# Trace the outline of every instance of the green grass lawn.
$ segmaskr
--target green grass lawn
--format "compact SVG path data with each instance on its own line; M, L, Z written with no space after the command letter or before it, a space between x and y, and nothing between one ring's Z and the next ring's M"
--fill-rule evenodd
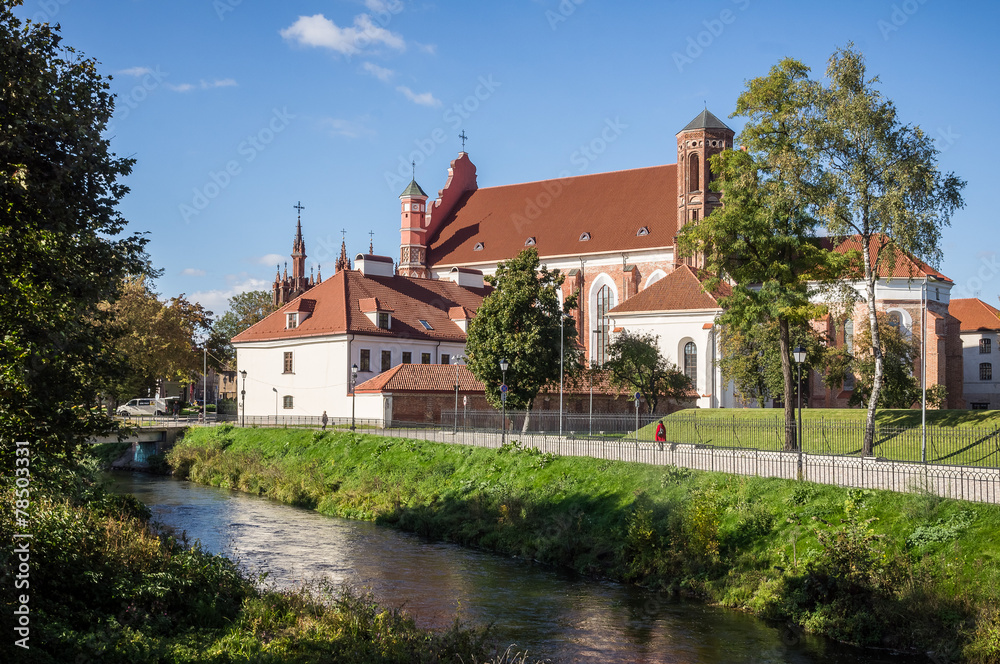
M663 418L669 442L778 451L784 448L783 411L776 409L686 409ZM1000 411L935 410L927 412L927 461L934 463L1000 468ZM866 411L861 409L802 409L803 451L816 454L860 455ZM920 410L884 410L877 413L875 455L898 461L921 461L923 444ZM656 423L639 429L640 440L653 440Z

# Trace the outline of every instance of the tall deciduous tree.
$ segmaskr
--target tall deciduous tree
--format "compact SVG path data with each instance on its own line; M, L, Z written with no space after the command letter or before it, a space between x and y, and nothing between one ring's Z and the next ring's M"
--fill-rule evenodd
M486 280L496 289L483 302L469 326L466 351L469 369L486 387L486 398L496 407L501 407L500 387L503 377L499 362L505 358L509 364L506 374L508 389L507 408L528 410L541 388L548 383L558 382L560 374L560 334L562 338L564 368L567 373L574 371L579 363L579 353L576 348L576 329L574 317L567 312L576 307L576 294L566 297L561 310L557 293L565 276L541 266L537 250L531 248L523 250L517 257L500 263L495 274Z
M154 387L156 379L177 380L188 380L201 373L204 361L198 340L211 328L211 313L198 304L188 301L183 294L164 302L151 289L146 276L125 280L120 296L114 302L107 305L117 337L111 346L130 370L118 379L106 383L106 392L116 404L120 400L143 395Z
M814 84L811 102L813 120L802 143L821 174L816 181L825 195L815 205L816 215L833 234L859 236L862 259L858 277L863 280L868 317L873 370L863 454L872 454L875 418L886 369L876 309L876 285L880 274L891 271L901 251L936 265L941 255L939 244L941 227L949 224L952 213L964 205L961 192L966 183L953 174L938 171L937 152L932 139L917 126L901 124L894 104L877 90L878 78L868 76L863 56L851 44L833 54L826 70L828 85Z
M230 342L232 338L263 319L277 309L271 294L262 290L243 292L228 299L228 309L214 324L207 342L209 346L209 353L216 355L225 363L230 364L236 360L235 350ZM215 368L220 369L226 368L220 365Z
M130 172L134 161L114 155L103 133L114 109L106 80L97 73L97 63L61 46L56 27L22 22L11 11L18 2L0 0L0 173L0 466L7 477L13 465L15 440L30 443L33 473L73 462L76 445L91 436L115 432L117 424L87 407L96 404L100 382L120 371L107 350L113 334L98 304L115 298L124 276L146 270L143 237L124 234L126 223L116 206L128 190L120 180Z
M832 278L838 258L821 248L815 237L818 222L810 213L813 166L803 148L803 135L809 130L812 89L804 66L786 59L773 68L768 76L751 80L737 101L736 114L749 118L739 138L744 150L727 150L710 158L712 170L717 178L713 186L723 192L723 206L698 223L685 225L680 236L682 250L703 255L707 270L715 277L704 284L711 290L725 277L735 282L731 295L718 300L724 311L719 321L728 329L748 333L756 326L776 322L784 395L794 394L791 342L791 327L805 325L822 310L810 302L809 282ZM793 403L786 398L784 412L786 428L785 449L797 449Z
M626 330L614 338L607 348L605 360L600 369L610 373L610 381L616 386L629 388L630 392L640 392L647 405L647 413L654 414L657 410L660 399L668 399L679 400L691 391L691 384L686 375L660 354L657 336L647 333L632 333Z

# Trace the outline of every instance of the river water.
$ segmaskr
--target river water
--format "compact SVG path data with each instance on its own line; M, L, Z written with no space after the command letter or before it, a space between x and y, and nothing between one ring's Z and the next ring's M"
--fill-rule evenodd
M156 476L118 473L110 476L115 491L133 494L151 508L154 520L178 534L184 532L207 549L239 560L244 569L268 572L267 581L284 588L324 578L372 593L382 605L405 608L423 628L449 627L458 613L466 622L493 623L500 642L528 652L530 661L545 659L557 663L723 663L910 664L924 660L861 651L767 624L741 613L668 597L629 586L591 580L563 571L432 541L370 523L329 517L254 496Z

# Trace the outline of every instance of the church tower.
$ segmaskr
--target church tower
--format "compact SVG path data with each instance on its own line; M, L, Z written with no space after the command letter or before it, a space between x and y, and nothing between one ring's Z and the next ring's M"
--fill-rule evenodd
M724 150L733 148L734 132L713 114L705 109L676 135L677 141L677 181L678 211L677 218L678 230L687 223L695 223L704 218L720 205L720 192L711 191L709 184L712 178L708 158Z
M292 260L292 275L289 279L286 263L283 277L279 269L272 287L273 302L275 306L281 306L289 302L322 281L321 275L318 280L311 276L307 276L305 272L306 251L301 226L301 210L305 208L298 203L295 207L299 212L291 256Z
M427 240L426 207L427 195L413 179L399 197L401 201L401 237L400 258L398 273L403 276L423 278L428 278L430 273L427 267Z

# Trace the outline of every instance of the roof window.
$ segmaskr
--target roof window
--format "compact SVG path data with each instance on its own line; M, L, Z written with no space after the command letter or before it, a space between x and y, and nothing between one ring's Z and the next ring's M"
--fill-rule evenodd
M426 329L424 330L433 330L433 328L429 322L425 320L421 319L419 319L419 323Z
M637 231L636 236L647 236L649 233L649 228L645 226L643 226Z
M483 242L477 242L475 246L474 247L474 251L479 251L483 250L485 246Z
M579 236L579 241L589 241L591 238L591 234L588 232L584 232Z
M537 243L535 237L528 237L525 242L525 246L533 246Z

